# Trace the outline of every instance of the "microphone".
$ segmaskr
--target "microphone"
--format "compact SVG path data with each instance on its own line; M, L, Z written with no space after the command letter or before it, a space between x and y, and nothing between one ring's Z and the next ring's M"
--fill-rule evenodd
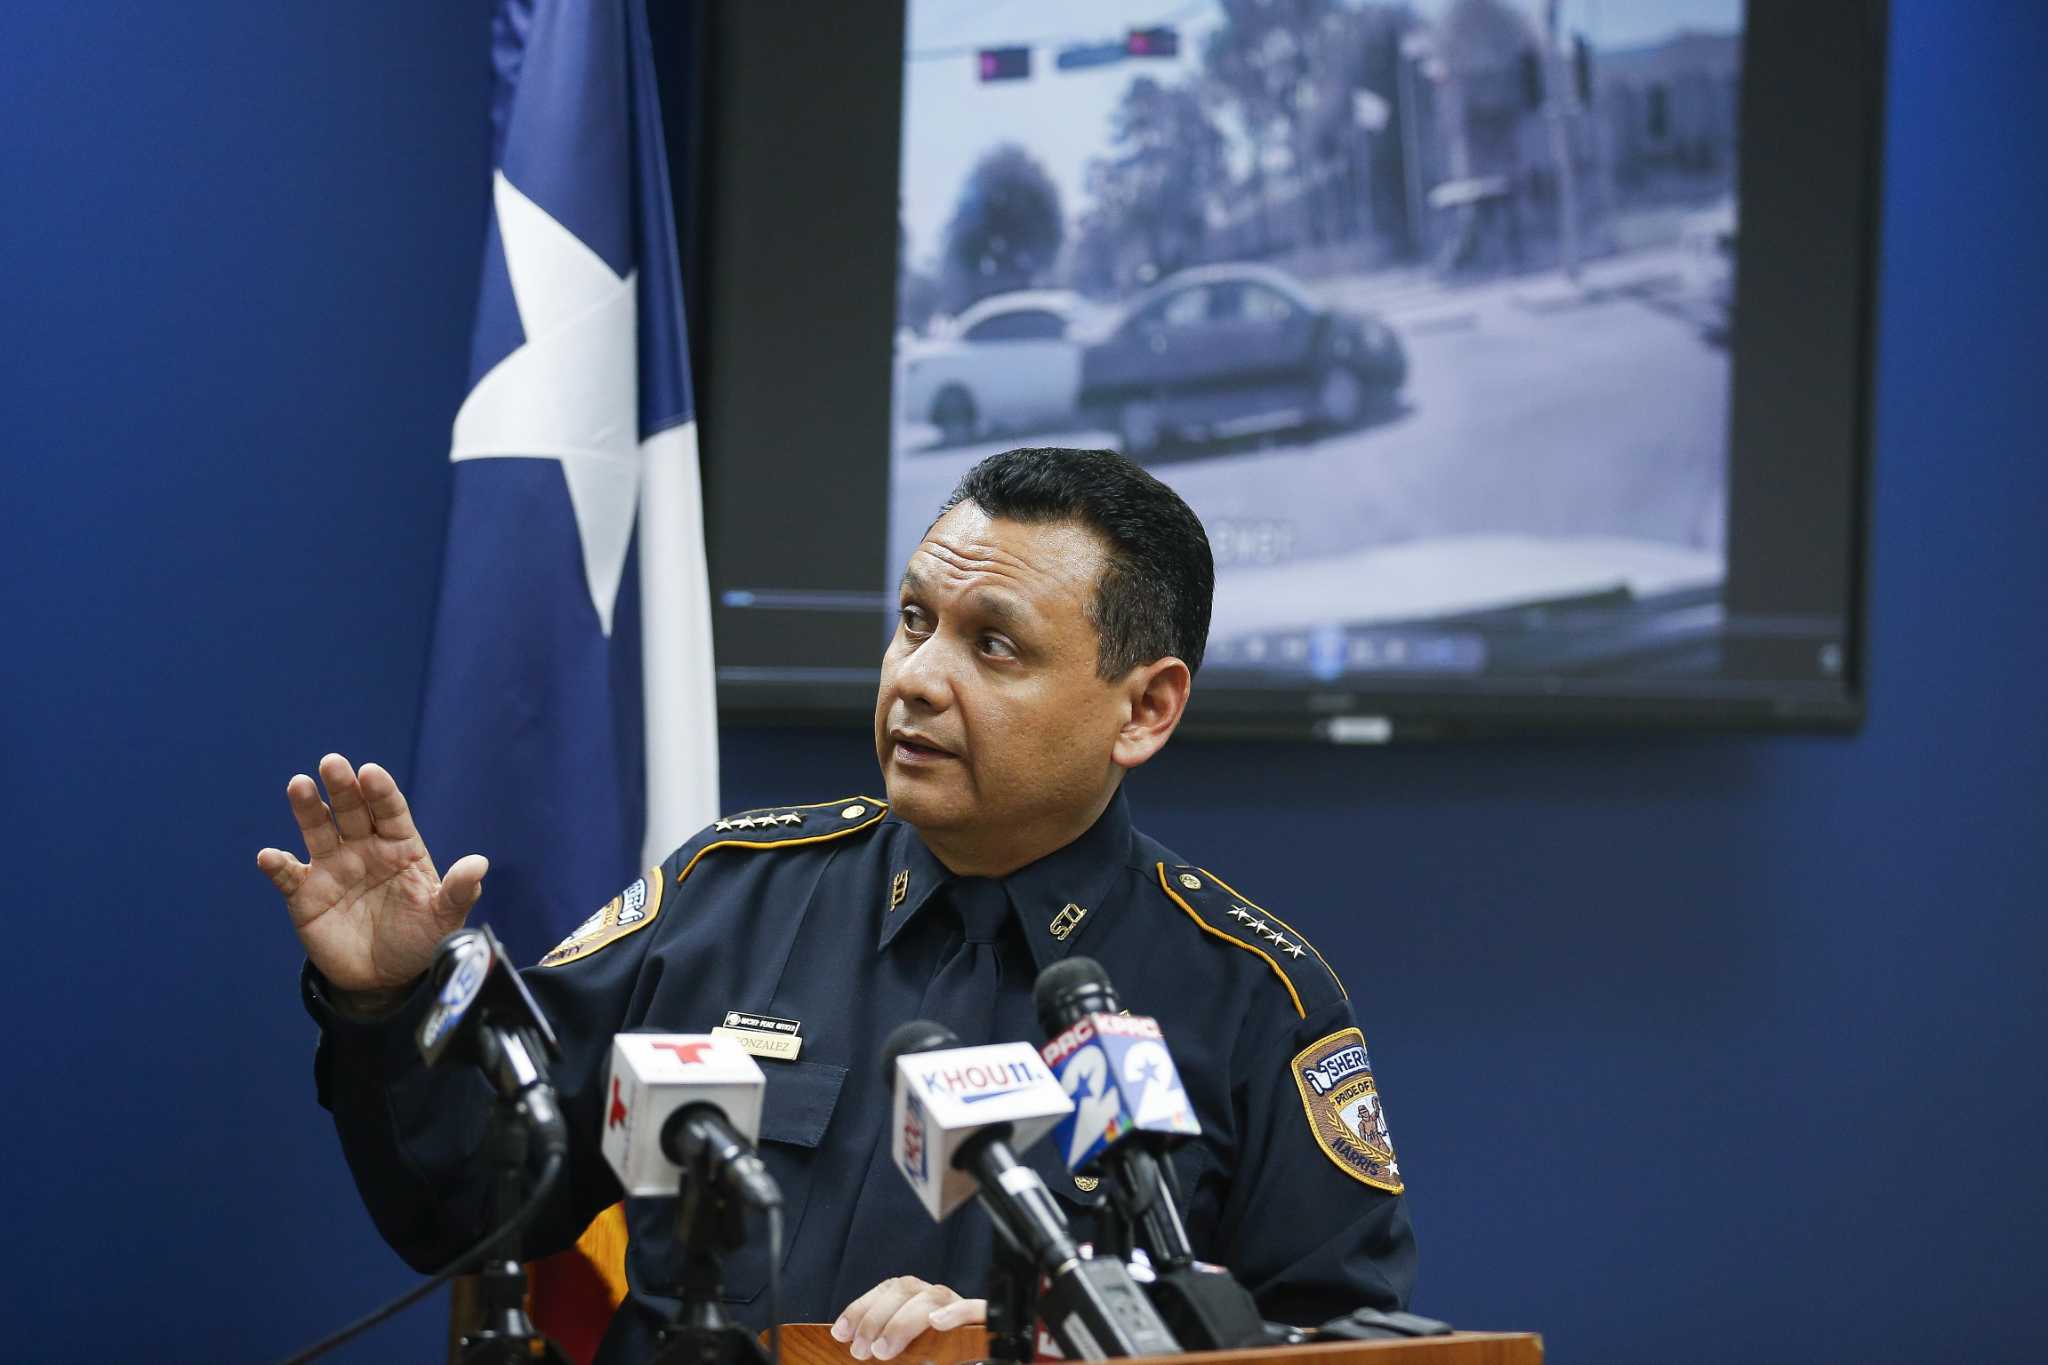
M1013 1153L1037 1142L1072 1105L1029 1044L1015 1043L964 1049L949 1028L926 1020L900 1025L884 1043L884 1079L894 1084L892 1156L933 1220L941 1221L979 1191L976 1174L967 1163L966 1148L994 1143Z
M1045 1278L1043 1319L1068 1357L1084 1359L1178 1353L1180 1347L1119 1259L1097 1259L1077 1246L1062 1210L1035 1171L1018 1163L1016 1153L1046 1133L1073 1106L1034 1049L1022 1042L963 1048L951 1030L926 1020L897 1027L883 1047L884 1077L893 1082L892 1158L936 1222L977 1192L1003 1240Z
M1229 1349L1272 1344L1256 1302L1224 1269L1196 1260L1163 1155L1201 1129L1155 1018L1126 1015L1105 971L1093 958L1073 957L1054 964L1038 976L1033 1001L1048 1040L1041 1054L1075 1104L1075 1112L1054 1130L1070 1172L1105 1176L1113 1205L1129 1227L1140 1231L1157 1273L1149 1287L1153 1302L1176 1335L1192 1349Z
M1155 1264L1183 1264L1193 1259L1182 1217L1162 1179L1159 1154L1200 1130L1156 1019L1125 1014L1104 969L1091 958L1073 956L1043 971L1034 987L1034 1005L1049 1040L1041 1052L1076 1108L1055 1130L1069 1170L1081 1175L1107 1172L1120 1211L1145 1233Z
M487 926L459 929L442 941L432 969L438 987L435 1002L419 1025L414 1040L425 1063L432 1068L451 1055L479 1066L501 1099L510 1102L531 1126L546 1154L563 1155L567 1150L567 1130L547 1068L548 1060L559 1057L559 1047L550 1027L502 945Z
M637 1197L673 1197L687 1173L758 1209L780 1208L782 1194L752 1145L759 1130L765 1078L757 1063L733 1041L719 1036L630 1033L615 1035L601 1148L627 1195Z

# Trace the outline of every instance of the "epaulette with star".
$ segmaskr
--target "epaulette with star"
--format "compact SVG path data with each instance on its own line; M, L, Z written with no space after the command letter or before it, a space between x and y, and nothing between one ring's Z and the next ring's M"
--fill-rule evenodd
M761 808L719 818L694 840L693 856L680 868L676 880L681 881L698 856L715 848L730 847L754 848L802 844L837 838L874 825L887 814L887 803L877 798L863 795L812 804Z
M1348 998L1340 981L1318 951L1290 924L1248 899L1207 869L1192 865L1161 863L1156 868L1159 886L1203 931L1265 960L1284 987L1297 1011L1304 1019L1317 1010Z
M822 803L754 809L720 818L693 837L674 856L681 862L671 881L657 866L596 911L539 961L541 966L559 966L585 958L608 945L650 926L659 915L671 886L681 883L706 853L725 848L764 849L802 846L841 838L879 823L887 814L886 802L863 795Z

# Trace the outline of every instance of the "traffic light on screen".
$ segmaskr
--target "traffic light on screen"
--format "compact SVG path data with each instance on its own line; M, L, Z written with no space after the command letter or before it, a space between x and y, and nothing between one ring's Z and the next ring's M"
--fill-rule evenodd
M981 82L1026 79L1031 75L1031 48L1019 46L979 50L977 54L978 71Z
M1169 26L1155 26L1128 31L1124 48L1129 55L1135 57L1174 57L1179 55L1179 36L1176 28Z

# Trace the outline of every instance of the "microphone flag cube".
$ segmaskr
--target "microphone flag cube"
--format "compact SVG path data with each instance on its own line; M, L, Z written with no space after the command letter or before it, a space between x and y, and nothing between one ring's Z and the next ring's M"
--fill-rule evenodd
M1000 1123L1012 1127L1007 1143L1015 1153L1027 1149L1073 1106L1031 1044L1017 1042L905 1054L897 1059L891 1138L893 1159L929 1215L940 1221L978 1191L974 1176L952 1165L962 1145L976 1134Z
M601 1148L627 1195L638 1197L675 1197L682 1171L661 1149L661 1131L669 1116L684 1105L703 1102L717 1105L733 1128L750 1143L758 1136L765 1076L754 1059L729 1038L711 1035L632 1033L615 1035L604 1113Z
M1150 1017L1094 1013L1081 1018L1045 1045L1041 1054L1074 1106L1072 1114L1060 1121L1053 1132L1070 1172L1086 1173L1109 1147L1134 1132L1152 1132L1177 1138L1197 1135L1201 1130L1156 1020Z
M483 934L473 931L450 934L438 951L438 966L445 971L433 1006L419 1026L415 1041L428 1067L436 1066L481 994L493 967L491 950Z

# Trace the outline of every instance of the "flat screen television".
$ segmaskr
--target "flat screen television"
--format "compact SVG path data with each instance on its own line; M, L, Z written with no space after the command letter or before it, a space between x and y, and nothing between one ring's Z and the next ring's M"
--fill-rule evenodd
M832 9L780 1L701 7L681 200L691 289L721 710L735 721L852 720L867 716L903 563L953 483L979 457L1020 444L1120 449L1179 491L1206 524L1218 569L1213 629L1187 722L1190 730L1358 741L1584 727L1849 728L1863 715L1861 610L1886 16L1881 0L1408 0L1043 0L1028 6L937 0Z

